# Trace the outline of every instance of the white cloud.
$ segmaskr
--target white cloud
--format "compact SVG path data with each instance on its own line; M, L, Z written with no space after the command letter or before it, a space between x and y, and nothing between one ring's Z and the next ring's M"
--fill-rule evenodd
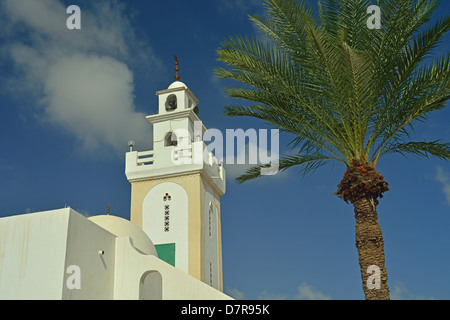
M226 294L233 298L237 300L244 300L245 298L245 294L241 291L235 288L226 288L225 291Z
M268 293L265 289L263 292L262 291L258 297L259 300L285 300L289 297L287 295Z
M271 136L271 132L266 130L266 135L258 130L252 128L245 131L242 129L227 129L226 132L215 138L225 140L217 144L216 141L208 147L212 149L212 146L222 148L219 156L217 150L213 149L220 163L223 158L227 179L233 180L243 174L249 169L262 163L274 162L278 162L279 158L279 147L278 134L274 134L277 140L273 142L267 135ZM268 175L268 179L276 177L285 177L274 163L272 167L274 174ZM227 154L229 150L232 154Z
M442 190L444 193L446 200L447 204L450 205L450 174L444 171L444 170L440 165L439 167L438 165L436 174L435 179L442 184Z
M390 290L390 295L392 300L434 300L434 297L425 297L421 295L415 294L414 294L407 289L403 283L399 282L398 282L394 284Z
M66 12L66 7L57 0L3 0L2 5L5 14L4 19L9 31L9 36L25 35L23 43L27 42L37 51L47 55L51 53L67 54L75 51L90 52L107 52L111 55L125 59L129 57L132 47L137 44L131 42L136 41L133 29L124 12L124 5L115 0L96 2L88 7L81 7L82 30L69 30L66 26L66 20L69 16ZM46 58L50 60L57 60L61 55Z
M302 283L298 288L298 294L296 295L296 299L301 300L329 300L332 298L331 297L317 290L309 285L305 283Z
M4 12L0 18L1 37L5 40L0 57L11 61L15 69L4 85L12 89L12 94L32 97L32 112L44 123L51 123L65 130L76 137L83 151L90 151L100 147L122 153L128 140L133 139L141 146L148 147L151 140L151 126L145 119L145 115L137 111L134 102L134 76L131 67L138 66L145 69L159 68L160 64L152 52L151 47L139 39L124 10L124 5L115 0L89 3L81 7L81 30L68 30L66 26L66 7L57 0L4 0L0 5L0 10Z
M145 114L135 111L133 103L133 76L127 65L113 58L106 56L97 56L76 54L62 59L50 67L44 90L46 107L45 111L49 121L60 125L77 137L81 141L84 150L93 150L102 145L111 146L119 151L126 147L127 141L132 138L138 141L151 136L149 123L145 120Z
M264 290L259 294L257 299L262 300L287 300L291 299L296 300L330 300L331 297L321 292L308 284L303 282L298 288L298 293L292 297L287 294L273 293ZM239 300L245 300L245 294L241 291L237 289L233 288L228 288L224 291L232 297Z
M295 296L291 297L286 294L276 294L270 293L265 290L259 295L258 299L265 300L285 300L289 299L300 300L329 300L332 298L304 282L297 288L298 292Z

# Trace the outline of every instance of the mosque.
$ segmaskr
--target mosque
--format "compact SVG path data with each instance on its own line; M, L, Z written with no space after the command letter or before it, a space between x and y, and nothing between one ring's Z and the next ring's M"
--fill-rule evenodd
M153 126L153 151L133 151L133 141L129 143L130 149L125 158L125 174L131 185L130 220L107 214L87 218L70 208L0 218L0 299L108 299L175 300L208 299L219 300L232 299L223 292L220 197L225 193L225 170L213 155L205 150L206 144L194 134L200 120L198 116L198 100L192 92L176 75L176 80L168 88L157 92L159 103L157 114L145 117ZM193 161L197 155L204 157L204 161ZM204 133L206 129L202 124L201 129Z

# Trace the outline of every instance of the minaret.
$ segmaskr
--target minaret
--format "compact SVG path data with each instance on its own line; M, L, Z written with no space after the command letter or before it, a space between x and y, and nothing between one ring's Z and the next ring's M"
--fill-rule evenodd
M201 138L206 129L202 124L198 116L198 100L189 88L179 80L178 59L175 55L176 72L175 81L167 89L156 92L159 101L158 114L145 117L153 126L153 150L141 152L131 150L126 155L126 176L131 185L131 220L145 231L157 249L159 258L201 280L219 290L223 291L222 270L221 226L220 198L225 192L225 171L214 156L206 150L206 146Z

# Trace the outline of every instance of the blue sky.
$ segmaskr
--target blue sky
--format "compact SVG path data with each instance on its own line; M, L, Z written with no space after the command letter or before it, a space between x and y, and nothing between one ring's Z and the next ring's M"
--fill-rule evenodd
M156 113L157 103L156 91L167 88L173 80L173 55L180 57L180 77L199 99L200 117L207 128L228 129L265 129L267 125L254 119L223 118L223 106L237 102L224 97L224 90L230 83L215 77L213 69L222 65L216 59L216 50L229 35L250 35L256 33L246 14L263 14L260 0L120 1L0 0L0 206L0 217L61 208L67 205L88 216L107 213L106 203L112 203L111 213L129 219L130 187L124 173L124 156L129 138L136 141L136 149L143 151L151 148L151 127L144 116ZM323 166L313 174L302 177L295 168L277 175L238 185L232 180L245 166L228 166L227 193L221 198L224 283L225 292L238 299L363 299L357 254L354 242L354 209L332 194L346 170L340 164ZM385 242L386 262L392 299L450 299L450 163L393 155L382 159L377 167L391 186L377 208ZM436 139L450 140L450 108L429 115L429 121L416 126L415 140ZM72 4L79 5L82 15L82 30L67 30L65 9ZM437 55L449 52L449 36L436 51ZM448 15L450 4L446 0L435 16ZM288 137L281 135L280 140L281 153L287 152Z

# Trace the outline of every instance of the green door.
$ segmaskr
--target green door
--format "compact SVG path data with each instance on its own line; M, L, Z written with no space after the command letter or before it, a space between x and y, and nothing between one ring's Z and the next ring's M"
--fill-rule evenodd
M156 250L159 258L162 260L175 267L175 243L170 243L166 244L163 244L155 245Z

